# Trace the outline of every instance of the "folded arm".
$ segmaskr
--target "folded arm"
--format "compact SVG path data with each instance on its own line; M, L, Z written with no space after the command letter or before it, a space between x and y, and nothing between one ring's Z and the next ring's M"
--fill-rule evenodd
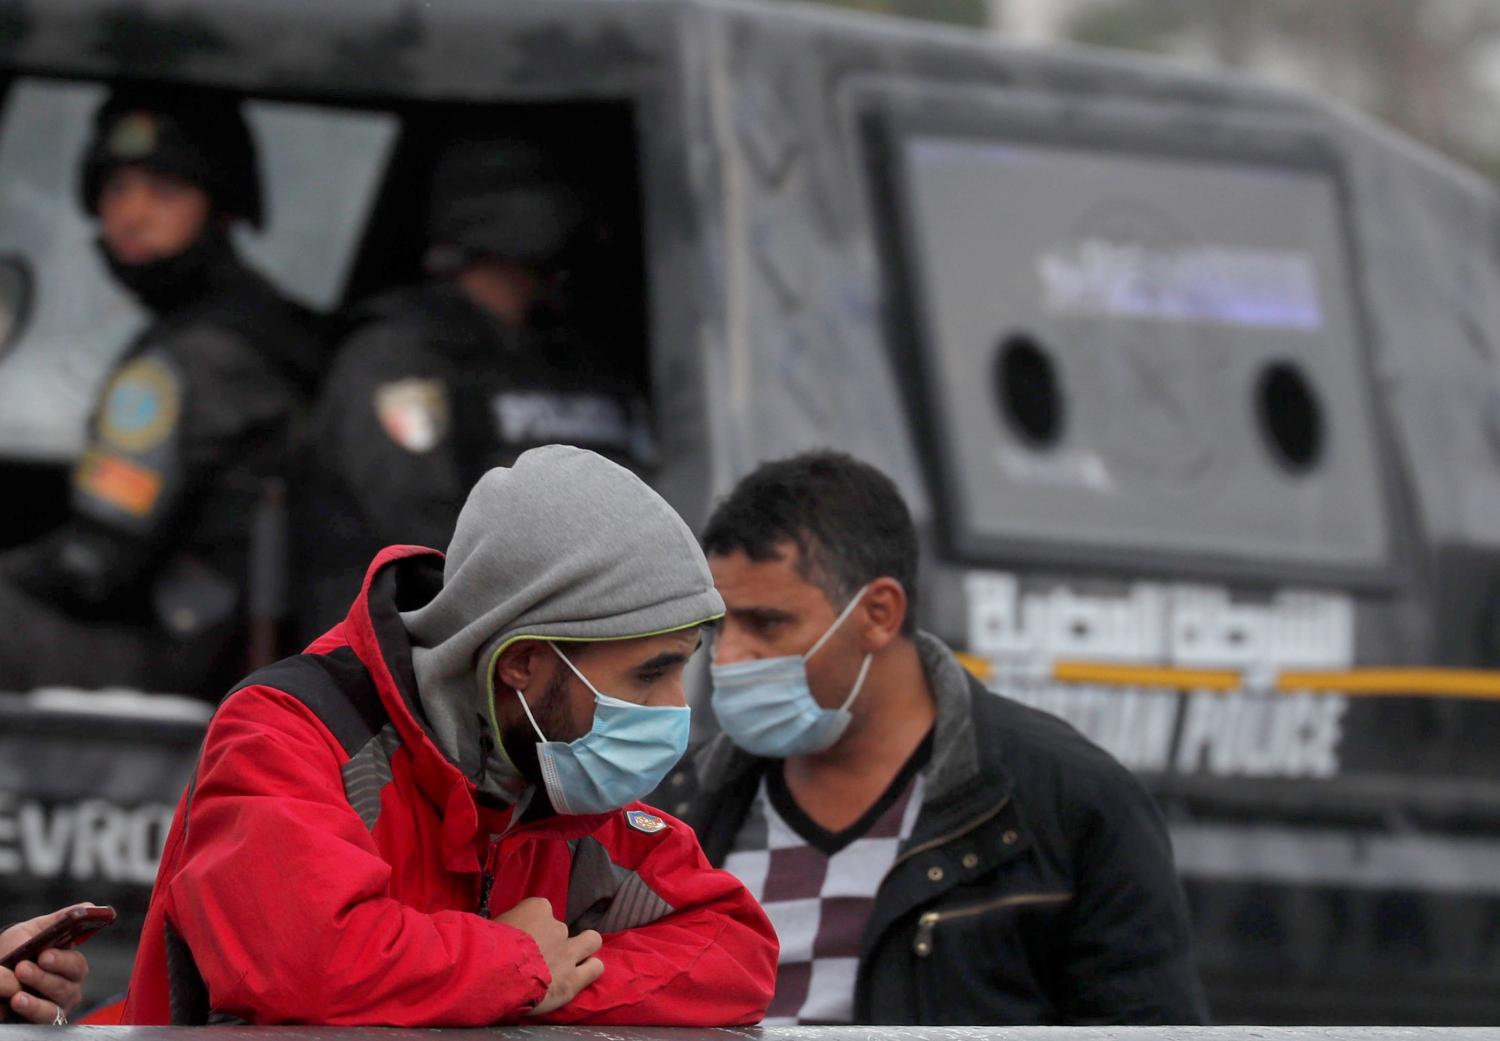
M779 947L768 917L736 877L711 867L690 828L666 817L668 830L649 839L656 845L632 870L638 881L615 899L649 915L652 906L665 913L646 924L610 930L609 918L599 925L605 943L598 954L604 965L603 976L564 1007L537 1019L552 1023L713 1027L752 1024L761 1020L773 994Z

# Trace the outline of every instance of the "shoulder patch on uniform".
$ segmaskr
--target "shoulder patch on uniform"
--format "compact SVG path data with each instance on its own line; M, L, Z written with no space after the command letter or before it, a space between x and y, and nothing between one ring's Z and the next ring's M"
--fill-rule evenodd
M443 385L439 380L423 379L406 379L378 385L374 397L374 407L380 424L392 441L413 454L423 454L432 450L446 437L449 424L448 396Z
M84 456L75 473L74 484L80 492L135 517L145 517L151 513L160 495L164 481L162 475L157 471L131 460L115 455L91 451Z
M129 453L142 453L157 447L175 430L181 411L180 380L171 366L159 358L145 357L129 363L120 370L108 387L99 420L99 435L108 445Z
M625 817L627 825L635 830L648 834L655 834L664 830L668 827L665 821L660 817L641 810L625 810Z

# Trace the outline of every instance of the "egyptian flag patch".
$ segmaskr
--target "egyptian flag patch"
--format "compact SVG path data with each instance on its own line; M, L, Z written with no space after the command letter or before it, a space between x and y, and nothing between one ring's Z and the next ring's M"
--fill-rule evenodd
M433 450L447 435L450 421L447 394L442 383L436 380L405 379L380 385L376 390L374 402L376 415L384 431L393 442L413 454L424 454Z
M635 830L648 834L655 834L666 829L668 824L660 817L640 810L625 810L625 817L627 825Z

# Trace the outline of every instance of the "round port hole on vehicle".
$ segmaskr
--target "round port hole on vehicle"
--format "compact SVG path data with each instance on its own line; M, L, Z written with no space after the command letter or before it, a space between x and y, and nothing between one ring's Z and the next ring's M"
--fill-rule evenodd
M1255 390L1255 407L1260 430L1274 460L1287 472L1297 475L1309 474L1321 461L1327 443L1323 406L1306 374L1295 363L1278 361L1268 365L1261 374Z
M993 371L994 394L1003 420L1016 436L1033 449L1047 449L1056 446L1062 439L1065 423L1065 402L1056 367L1047 349L1027 334L1016 334L1003 339L997 351Z

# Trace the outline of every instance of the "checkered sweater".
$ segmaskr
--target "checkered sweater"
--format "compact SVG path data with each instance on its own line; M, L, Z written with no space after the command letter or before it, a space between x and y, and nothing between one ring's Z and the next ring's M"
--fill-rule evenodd
M779 762L768 769L724 867L739 878L761 903L773 922L781 943L776 992L764 1025L851 1024L854 994L862 938L879 884L912 833L922 801L922 779L916 772L926 757L920 751L864 817L842 833L827 833L804 815L787 791Z

